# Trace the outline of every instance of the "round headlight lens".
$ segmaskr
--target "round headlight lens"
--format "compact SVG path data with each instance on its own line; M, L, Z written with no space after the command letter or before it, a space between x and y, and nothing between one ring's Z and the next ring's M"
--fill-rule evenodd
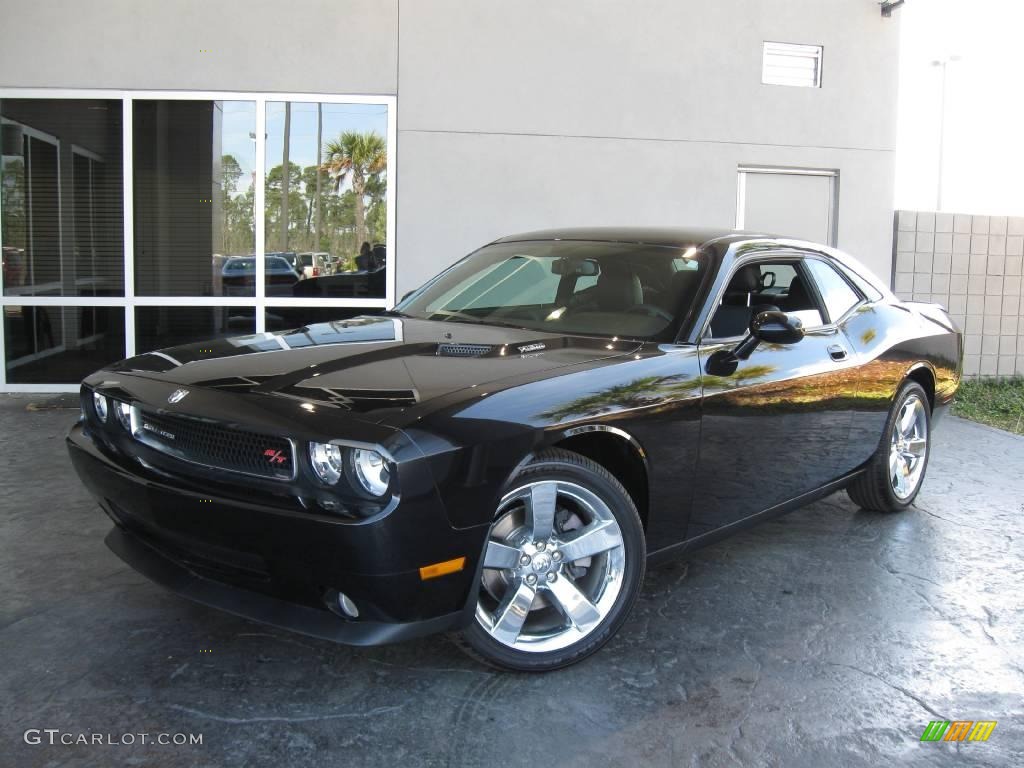
M342 448L336 445L314 442L310 442L309 447L311 464L317 476L325 483L332 485L336 484L341 477L343 468L342 457Z
M382 496L388 489L390 482L390 472L387 462L381 454L373 450L354 448L351 453L351 459L355 477L364 490L374 496Z
M126 431L131 432L131 407L129 403L114 400L114 406L115 414L119 423Z
M108 415L107 398L99 393L95 392L93 394L93 400L94 412L101 423L106 423Z

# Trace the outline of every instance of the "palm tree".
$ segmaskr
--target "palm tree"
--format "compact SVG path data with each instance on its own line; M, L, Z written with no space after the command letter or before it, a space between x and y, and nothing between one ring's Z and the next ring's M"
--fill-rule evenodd
M328 142L324 147L324 170L328 172L335 182L335 192L340 191L341 186L346 179L350 177L355 198L355 221L357 244L368 239L365 217L365 197L369 180L386 169L387 161L386 141L376 132L361 133L345 131L336 139Z

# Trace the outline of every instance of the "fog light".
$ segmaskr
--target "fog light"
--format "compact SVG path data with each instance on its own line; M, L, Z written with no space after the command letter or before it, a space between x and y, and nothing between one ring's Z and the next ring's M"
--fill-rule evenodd
M99 393L94 391L93 396L93 405L95 414L101 423L106 423L108 415L107 398Z
M338 606L340 611L345 615L351 618L359 618L359 611L356 605L348 596L340 592L338 594Z

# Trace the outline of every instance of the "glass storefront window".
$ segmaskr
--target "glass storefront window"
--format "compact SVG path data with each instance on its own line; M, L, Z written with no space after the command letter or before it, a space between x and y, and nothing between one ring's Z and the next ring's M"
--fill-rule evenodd
M318 307L267 307L265 311L265 326L267 331L276 332L285 331L315 324L347 319L361 315L372 314L377 310L367 310L356 308Z
M148 351L212 339L251 334L255 332L255 315L252 307L153 306L141 306L135 308L135 325L136 345L139 352Z
M387 105L292 102L268 102L266 116L267 136L265 168L265 249L268 255L277 254L293 262L299 278L287 292L282 280L271 280L268 261L266 296L381 298L386 297L387 239L387 132L388 110Z
M124 309L120 307L33 306L9 304L3 307L3 321L6 381L15 384L45 382L75 384L96 369L124 358Z
M133 101L133 159L135 266L136 294L144 296L255 296L255 248L253 171L255 167L255 102L241 101L139 100Z
M0 100L0 136L2 140L2 165L0 169L0 234L2 241L4 296L123 296L124 251L123 247L122 102L113 100L5 99Z
M69 389L91 372L123 357L189 342L283 330L380 311L394 298L391 245L393 177L394 97L353 96L265 96L261 94L79 91L80 98L51 98L52 92L0 87L2 154L0 165L0 240L2 247L0 390Z

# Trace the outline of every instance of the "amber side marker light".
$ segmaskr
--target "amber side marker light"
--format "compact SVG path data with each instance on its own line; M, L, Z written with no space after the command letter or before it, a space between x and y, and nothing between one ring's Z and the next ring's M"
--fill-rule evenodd
M421 567L419 570L421 580L428 580L463 570L466 560L465 556Z

